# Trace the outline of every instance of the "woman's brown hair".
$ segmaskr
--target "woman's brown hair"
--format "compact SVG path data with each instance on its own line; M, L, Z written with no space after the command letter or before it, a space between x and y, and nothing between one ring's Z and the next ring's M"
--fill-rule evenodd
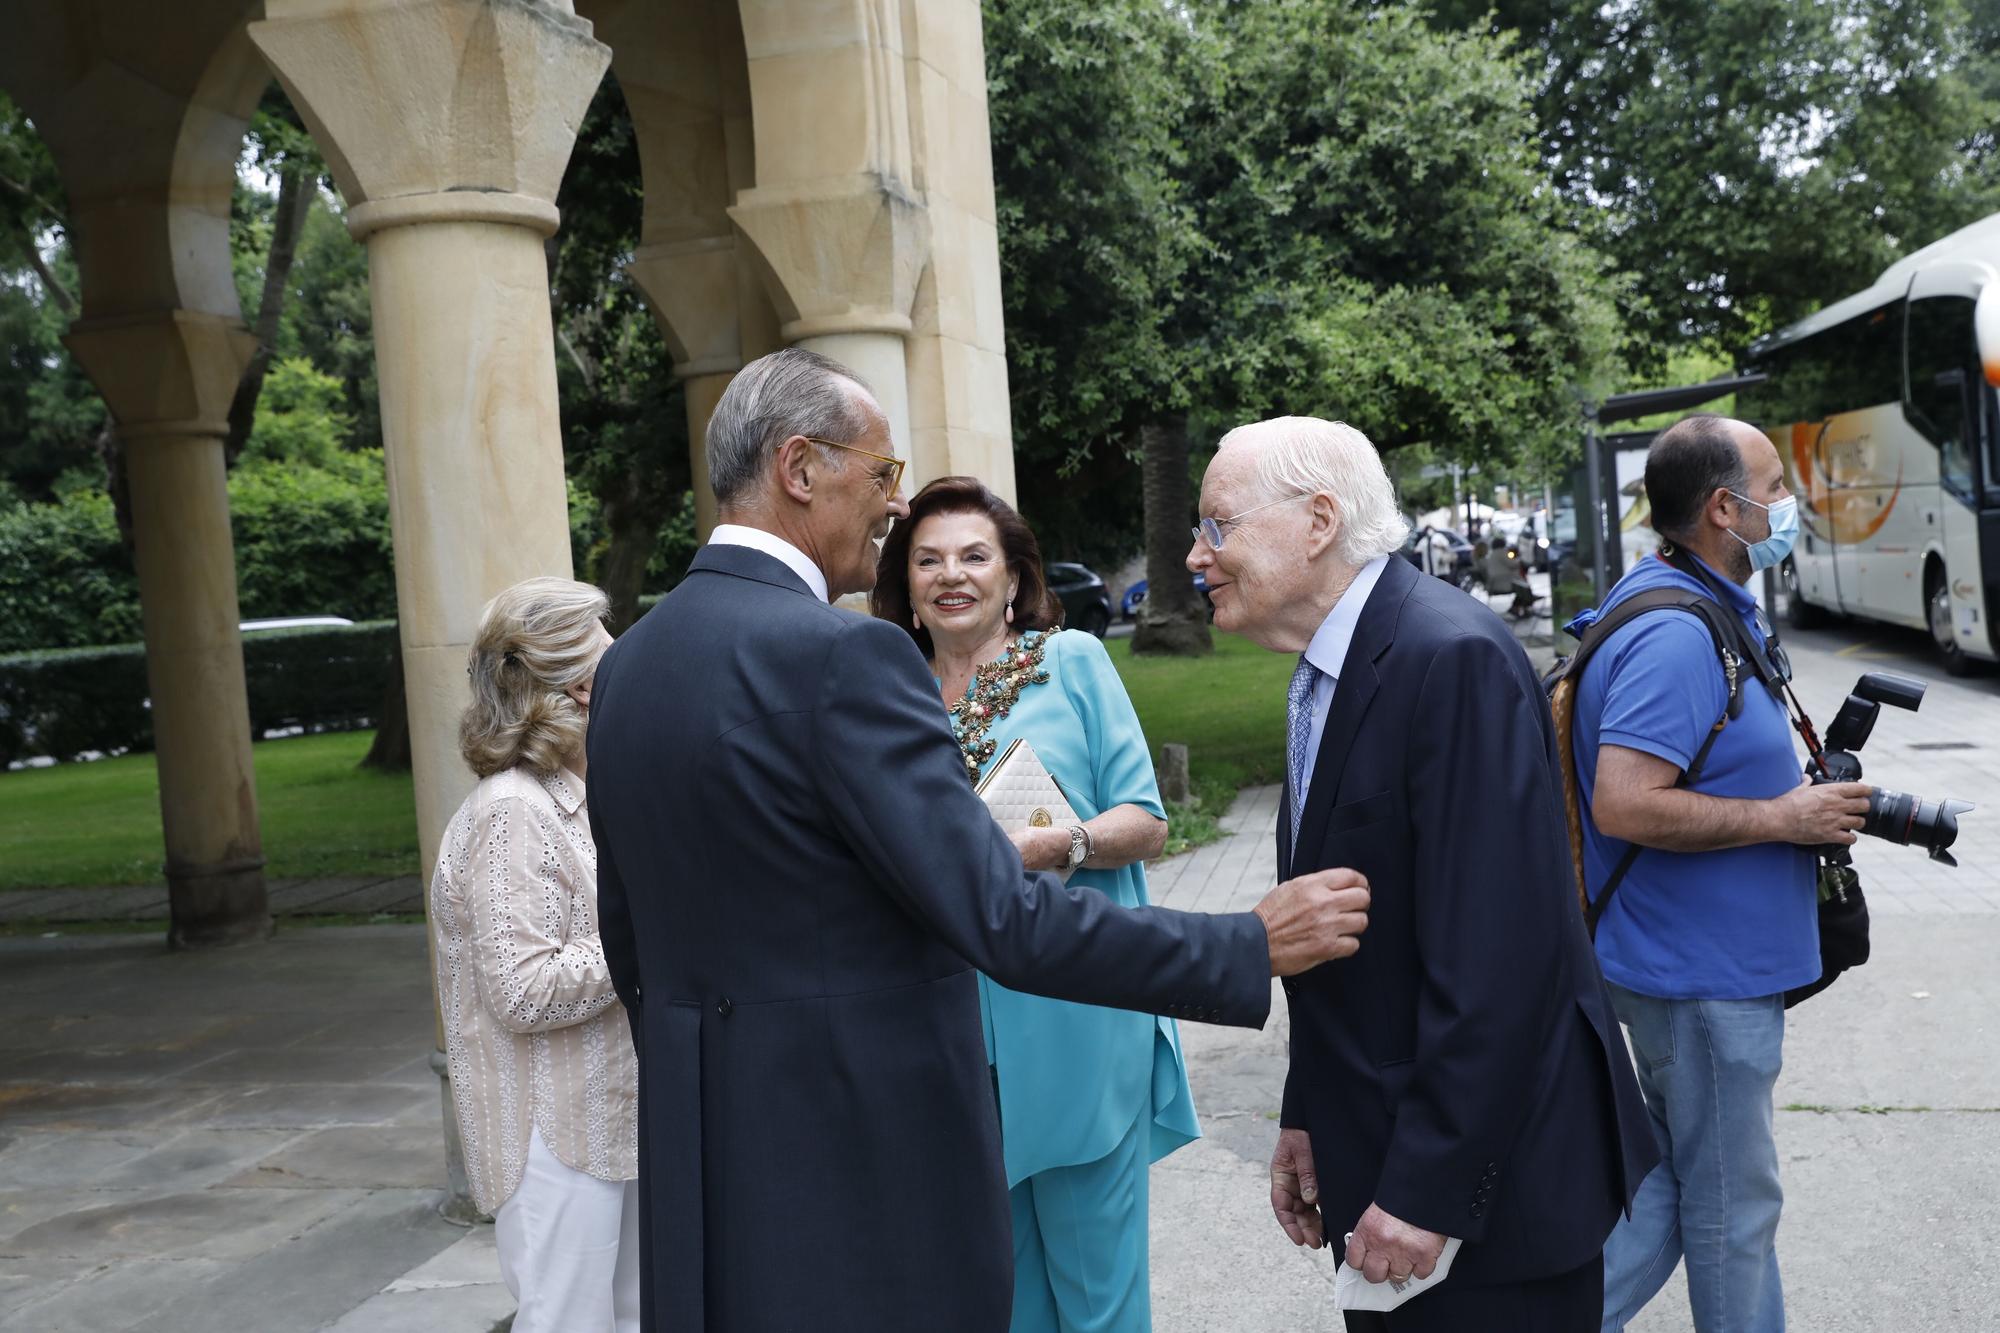
M975 477L949 476L932 480L910 501L908 517L897 521L881 548L876 584L869 601L873 615L904 627L928 659L935 652L929 631L915 624L909 589L909 557L915 531L921 520L937 514L976 513L985 515L996 527L1009 571L1017 584L1012 625L1018 631L1057 629L1062 625L1065 611L1046 583L1038 541L1018 512Z

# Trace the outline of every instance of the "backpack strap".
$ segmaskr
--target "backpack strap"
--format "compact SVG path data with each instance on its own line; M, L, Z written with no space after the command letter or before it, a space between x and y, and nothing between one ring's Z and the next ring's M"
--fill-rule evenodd
M1709 629L1728 688L1725 709L1687 766L1675 780L1677 789L1698 781L1712 748L1729 721L1741 714L1743 677L1746 673L1768 679L1753 658L1747 657L1748 638L1729 610L1713 597L1686 589L1666 588L1639 593L1622 601L1585 628L1577 651L1561 668L1550 692L1566 789L1566 812L1574 867L1586 926L1594 939L1597 924L1644 847L1630 843L1599 894L1591 895L1584 867L1581 792L1573 745L1575 698L1587 662L1615 632L1639 616L1661 610L1679 610L1696 616Z

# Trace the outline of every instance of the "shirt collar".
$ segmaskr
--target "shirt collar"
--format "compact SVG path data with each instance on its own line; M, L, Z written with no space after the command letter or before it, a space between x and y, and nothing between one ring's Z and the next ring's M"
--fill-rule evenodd
M1363 609L1390 556L1381 555L1362 566L1314 635L1303 656L1324 675L1337 680Z
M568 816L574 817L583 806L586 798L585 780L566 768L558 768L548 774L535 774L536 778L547 793Z
M824 573L810 558L789 542L767 531L743 525L723 523L716 526L709 539L709 544L743 546L757 550L782 562L799 577L821 602L829 601L829 588Z
M1754 609L1757 605L1756 597L1749 587L1739 583L1719 571L1689 550L1688 555L1713 577L1714 584L1721 590L1728 604L1740 614ZM1664 557L1654 553L1663 564L1673 567Z

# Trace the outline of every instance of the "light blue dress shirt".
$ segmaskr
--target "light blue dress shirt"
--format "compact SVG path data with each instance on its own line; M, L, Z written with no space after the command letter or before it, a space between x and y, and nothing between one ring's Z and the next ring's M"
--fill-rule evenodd
M997 1074L1005 1168L1010 1189L1037 1172L1098 1161L1118 1146L1148 1107L1152 1118L1149 1160L1157 1160L1201 1135L1174 1020L1129 1011L1076 1004L1013 991L980 976L980 997L990 1060ZM1089 632L1061 631L1048 636L1043 663L1049 682L1024 688L1010 712L988 730L998 756L1017 735L1026 739L1083 821L1122 804L1135 804L1164 819L1149 749L1134 709L1103 645ZM1095 888L1126 908L1149 904L1143 862L1115 869L1077 869L1069 883Z
M1362 610L1391 556L1381 555L1362 566L1315 633L1303 654L1320 674L1314 684L1312 715L1305 761L1304 783L1297 799L1303 802L1303 793L1310 791L1311 781L1333 695Z

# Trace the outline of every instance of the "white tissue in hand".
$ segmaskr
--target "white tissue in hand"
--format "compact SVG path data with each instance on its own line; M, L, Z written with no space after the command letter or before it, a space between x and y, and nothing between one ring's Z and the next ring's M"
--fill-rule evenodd
M1335 1309L1342 1311L1390 1311L1445 1279L1462 1241L1458 1238L1447 1238L1435 1268L1429 1277L1411 1279L1397 1286L1388 1281L1369 1283L1361 1273L1342 1262L1335 1275Z

